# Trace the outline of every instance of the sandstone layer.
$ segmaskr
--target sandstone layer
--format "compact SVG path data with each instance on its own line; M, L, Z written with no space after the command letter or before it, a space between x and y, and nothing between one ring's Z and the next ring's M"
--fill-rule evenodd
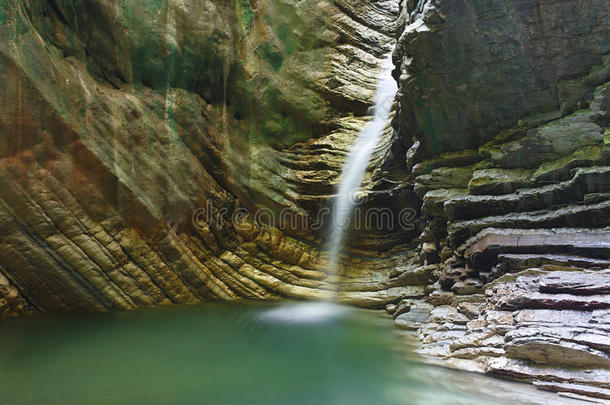
M0 314L9 315L43 311L127 309L153 305L220 299L316 298L340 284L341 300L366 306L383 304L405 295L423 295L421 287L405 286L394 270L403 257L392 257L372 263L358 259L344 262L341 278L327 275L317 247L324 232L319 213L332 195L348 147L366 121L381 62L392 47L398 6L392 1L164 1L149 3L97 0L0 2L0 84L0 224ZM401 233L377 232L360 241L359 251L379 257L383 252L410 239ZM393 131L389 128L376 154L377 162L386 154ZM387 198L390 187L381 186L371 200Z

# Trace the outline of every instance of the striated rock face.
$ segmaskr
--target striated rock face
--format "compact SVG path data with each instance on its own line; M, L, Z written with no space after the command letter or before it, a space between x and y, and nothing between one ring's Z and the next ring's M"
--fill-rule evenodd
M340 301L374 308L385 304L399 327L417 333L422 353L450 365L530 381L541 389L610 398L610 218L610 3L605 1L541 0L356 0L294 0L178 1L26 0L0 3L0 302L0 316L59 310L102 310L207 300L318 298L338 286ZM368 167L361 208L394 217L409 209L408 224L391 222L363 231L354 228L339 276L326 275L323 247L325 211L353 138L366 122L381 62L397 42L393 52L399 89L396 111Z
M600 64L602 57L610 51L610 45L607 41L610 10L608 2L586 1L575 4L568 0L516 1L475 0L469 1L422 0L403 2L403 26L396 53L400 68L402 133L416 137L427 154L433 156L445 152L478 147L490 140L501 130L513 126L521 119L532 114L552 113L559 109L562 116L579 109L579 103L589 96L595 78L582 93L571 93L570 84L557 86L559 82L588 74L591 66ZM603 82L603 74L597 77Z
M0 315L12 315L31 311L99 310L216 299L314 298L338 283L344 287L340 299L361 305L379 305L405 295L422 295L422 287L409 287L394 274L404 257L391 257L363 267L360 258L344 263L344 278L328 277L316 247L322 231L297 222L281 223L278 215L283 209L294 219L315 218L333 191L347 149L364 122L376 86L379 64L392 46L398 7L393 1L163 1L150 3L98 0L0 2L0 221ZM380 232L361 242L360 252L376 255L408 240L407 236ZM375 159L385 156L392 133L389 129ZM371 200L387 198L389 187L380 185ZM267 226L254 215L257 209L276 221Z
M419 236L419 266L439 275L437 281L427 287L428 296L422 300L408 300L388 309L396 318L397 326L416 331L421 343L420 353L453 366L531 381L541 389L610 399L610 327L608 315L610 308L610 90L610 6L607 2L537 1L421 1L402 2L398 45L394 54L400 86L400 106L394 125L400 133L401 141L415 190L422 200L422 212L427 218L426 230ZM410 311L395 312L407 303Z

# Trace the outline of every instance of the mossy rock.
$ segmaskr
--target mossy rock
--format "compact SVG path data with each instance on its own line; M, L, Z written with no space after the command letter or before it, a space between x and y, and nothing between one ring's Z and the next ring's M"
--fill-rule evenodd
M468 185L469 194L482 195L490 194L495 195L507 194L513 192L519 188L527 186L532 171L524 169L502 169L490 168L475 171Z

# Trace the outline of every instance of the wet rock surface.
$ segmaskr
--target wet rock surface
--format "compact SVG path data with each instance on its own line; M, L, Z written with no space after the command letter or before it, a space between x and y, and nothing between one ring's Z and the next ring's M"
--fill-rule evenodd
M318 213L332 196L347 150L364 123L376 86L381 62L393 45L398 5L395 1L317 2L287 1L164 1L148 3L88 0L71 2L35 0L0 3L0 83L0 291L0 314L9 316L29 312L124 309L208 300L319 298L340 284L346 289L341 301L375 307L408 295L423 296L423 287L408 287L404 279L391 277L404 260L381 252L408 241L404 234L370 233L357 247L363 256L388 257L365 267L361 259L345 260L341 279L325 274L325 260L317 250L323 230ZM389 127L375 159L386 154L393 131ZM394 185L377 188L374 198L386 199ZM409 190L403 187L402 195L408 202ZM259 221L255 216L261 209L265 218Z
M35 0L0 4L0 110L0 316L13 316L31 312L124 309L208 300L320 299L338 288L337 299L344 303L387 309L398 327L417 336L420 354L443 365L527 381L542 389L578 397L607 399L610 388L610 42L610 3L603 1L540 0L298 1L163 1L144 7L133 2L87 0L71 2ZM300 219L316 220L332 196L351 143L367 119L382 59L397 40L393 56L400 89L392 125L387 127L370 163L363 187L363 208L414 211L406 226L387 225L375 231L350 233L348 252L337 275L327 274L322 253L324 226L314 229ZM289 213L297 222L262 224L253 215L258 210L280 219L279 212Z
M413 133L428 153L435 154L480 146L494 137L498 131L514 125L520 119L532 113L549 113L561 103L563 112L573 110L590 92L563 85L558 88L556 84L565 78L572 78L586 74L591 66L600 62L602 56L610 52L610 45L607 41L610 6L604 3L588 2L577 5L568 0L559 1L551 0L534 3L527 1L463 1L422 0L418 1L403 1L402 16L403 26L396 54L400 61L400 81L402 86L401 119L405 124L401 129L403 134ZM519 167L519 159L542 159L534 153L525 153L519 156L506 155L501 158ZM528 152L545 144L520 143ZM567 139L570 144L586 143L585 137ZM586 131L584 126L578 125L578 131ZM553 143L553 147L562 147L562 143Z
M524 2L420 0L402 2L398 45L394 54L400 86L400 108L395 123L407 150L407 161L415 191L422 200L422 212L427 218L426 227L418 240L419 266L436 267L437 280L427 286L429 293L421 302L430 306L428 319L417 318L418 324L406 324L408 312L396 318L397 325L408 325L420 341L419 352L431 362L532 382L538 388L581 398L607 399L609 360L610 260L610 229L607 193L610 186L609 109L610 56L608 4L561 1Z

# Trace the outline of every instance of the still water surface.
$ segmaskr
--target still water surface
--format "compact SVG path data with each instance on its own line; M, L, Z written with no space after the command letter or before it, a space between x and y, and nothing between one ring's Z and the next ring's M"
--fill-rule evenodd
M191 307L176 307L134 312L119 312L99 314L50 316L3 321L0 325L0 403L7 404L351 404L502 404L502 400L452 384L439 369L415 363L393 350L401 344L392 323L378 313L323 304L291 304L280 306L233 304L213 304Z

